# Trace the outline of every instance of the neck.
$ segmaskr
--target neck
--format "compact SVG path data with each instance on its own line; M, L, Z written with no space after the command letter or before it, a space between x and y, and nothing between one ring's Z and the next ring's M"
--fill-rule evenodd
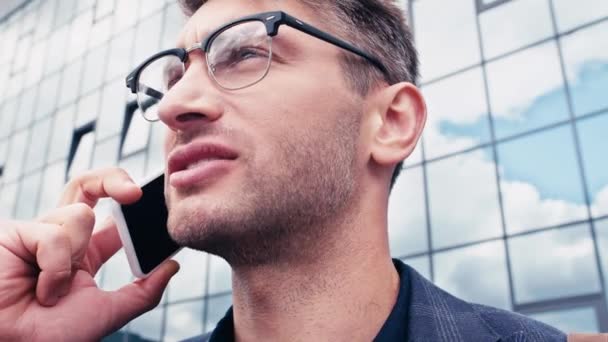
M398 294L399 278L390 257L386 231L386 216L382 214L375 216L360 209L356 220L346 220L348 227L336 227L331 230L334 234L315 247L314 257L291 260L287 263L251 266L243 265L233 266L233 309L236 341L308 341L313 340L348 341L370 341L376 336L392 310Z

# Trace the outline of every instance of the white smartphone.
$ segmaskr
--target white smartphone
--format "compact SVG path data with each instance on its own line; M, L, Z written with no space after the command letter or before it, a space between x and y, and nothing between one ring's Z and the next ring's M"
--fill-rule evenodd
M142 184L143 195L137 202L128 205L120 204L116 201L112 201L112 215L115 220L118 231L125 250L130 268L134 276L138 278L145 278L166 260L176 254L181 248L171 239L167 229L167 222L168 214L164 194L164 173L159 172Z

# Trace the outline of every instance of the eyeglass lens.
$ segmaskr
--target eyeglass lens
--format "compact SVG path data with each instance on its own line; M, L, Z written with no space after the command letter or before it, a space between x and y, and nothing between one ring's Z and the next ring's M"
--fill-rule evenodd
M266 76L272 59L272 42L267 33L264 23L260 21L249 21L229 27L214 37L210 44L206 57L209 73L220 87L230 90L242 89L258 82ZM141 70L137 84L137 101L140 109L147 120L152 121L158 120L158 104L168 90L180 80L185 72L183 62L175 55L166 55L154 60Z

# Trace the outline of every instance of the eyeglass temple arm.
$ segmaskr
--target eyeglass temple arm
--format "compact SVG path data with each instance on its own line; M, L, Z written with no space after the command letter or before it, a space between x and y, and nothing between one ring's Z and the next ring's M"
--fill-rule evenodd
M343 41L304 22L283 12L284 23L289 26L296 29L311 35L326 42L347 50L369 61L387 76L388 72L386 68L379 60L365 52Z

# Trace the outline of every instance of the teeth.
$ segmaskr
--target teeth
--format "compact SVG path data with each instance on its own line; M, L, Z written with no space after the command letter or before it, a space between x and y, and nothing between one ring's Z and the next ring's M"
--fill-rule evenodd
M211 161L218 160L218 158L204 158L206 159L201 159L193 163L188 165L186 169L188 170L193 169L203 164Z

